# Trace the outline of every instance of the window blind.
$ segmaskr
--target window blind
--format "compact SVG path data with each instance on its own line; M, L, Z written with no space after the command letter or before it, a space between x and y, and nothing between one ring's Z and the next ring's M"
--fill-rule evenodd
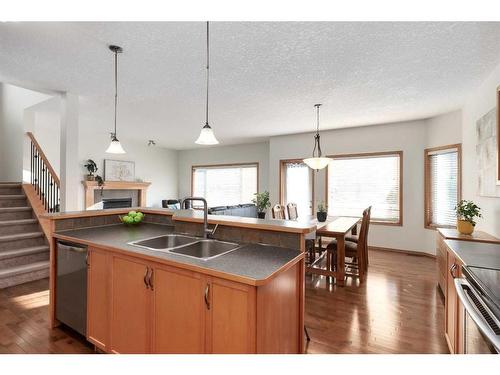
M311 215L312 203L312 171L305 163L299 162L286 162L284 165L284 176L285 180L283 197L285 205L289 203L296 203L298 216L301 217Z
M455 206L457 205L458 189L458 150L454 147L453 149L431 152L428 155L428 161L430 181L430 201L429 214L430 224L441 226L452 226L456 225Z
M364 209L372 205L371 220L398 223L400 219L401 208L400 203L400 161L401 155L396 153L371 156L335 157L328 167L328 214L334 216L361 216Z
M207 201L209 207L234 205L247 203L251 203L257 190L257 164L250 164L248 165L220 166L208 167L194 167L192 176L193 180L193 195L204 197Z

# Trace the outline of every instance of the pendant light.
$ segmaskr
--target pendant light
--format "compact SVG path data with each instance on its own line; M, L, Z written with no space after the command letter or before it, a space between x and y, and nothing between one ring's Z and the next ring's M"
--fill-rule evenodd
M206 25L206 33L207 41L206 39L207 55L207 61L206 68L207 72L206 79L206 120L205 124L202 129L198 138L195 142L196 144L205 145L214 145L219 143L215 136L213 131L209 124L208 120L209 116L209 23L207 20Z
M332 160L332 158L322 157L321 145L320 146L319 123L319 112L321 104L315 104L314 107L316 107L317 113L317 131L315 137L315 143L313 151L313 154L311 158L307 158L303 160L309 167L313 169L318 170L325 168Z
M111 135L111 142L109 146L106 151L106 153L119 154L125 154L125 150L122 147L117 137L117 128L116 130L117 122L117 83L118 79L117 74L117 57L118 53L122 53L124 51L120 46L110 45L109 48L114 54L114 62L115 84L114 111L114 131Z

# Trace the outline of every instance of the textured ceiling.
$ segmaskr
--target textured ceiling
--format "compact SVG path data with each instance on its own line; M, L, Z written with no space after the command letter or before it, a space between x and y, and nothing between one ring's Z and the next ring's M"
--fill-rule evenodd
M342 22L320 23L268 22L213 22L211 28L211 124L222 144L249 142L275 135L313 131L315 120L314 103L323 103L321 128L326 129L425 118L459 108L466 97L500 61L500 23L394 23ZM113 79L113 58L106 46L111 43L121 45L125 51L119 58L119 132L123 138L154 139L163 146L180 149L191 148L204 122L205 26L203 22L166 22L28 23L0 23L0 80L32 87L68 91L81 95L83 124L89 131L107 133L112 127Z

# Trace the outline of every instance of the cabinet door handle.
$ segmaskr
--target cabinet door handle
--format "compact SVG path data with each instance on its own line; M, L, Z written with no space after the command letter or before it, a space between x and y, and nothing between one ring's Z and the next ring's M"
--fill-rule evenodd
M458 267L456 263L454 263L450 268L450 273L453 278L456 278L455 272L457 268Z
M210 309L209 293L210 291L210 284L207 284L205 290L204 297L206 306L209 311Z
M149 267L146 267L146 272L143 278L144 283L147 289L149 289L148 279L149 271Z
M153 288L153 281L152 283L153 273L154 271L151 267L150 270L148 279L148 283L151 290L155 290Z

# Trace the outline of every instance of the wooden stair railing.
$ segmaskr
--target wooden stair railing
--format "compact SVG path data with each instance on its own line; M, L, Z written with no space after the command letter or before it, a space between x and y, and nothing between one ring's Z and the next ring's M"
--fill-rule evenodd
M48 160L41 147L34 136L31 132L26 132L27 136L29 137L31 142L30 153L30 169L31 179L30 181L38 197L43 204L45 211L51 213L60 211L60 181L56 173Z

